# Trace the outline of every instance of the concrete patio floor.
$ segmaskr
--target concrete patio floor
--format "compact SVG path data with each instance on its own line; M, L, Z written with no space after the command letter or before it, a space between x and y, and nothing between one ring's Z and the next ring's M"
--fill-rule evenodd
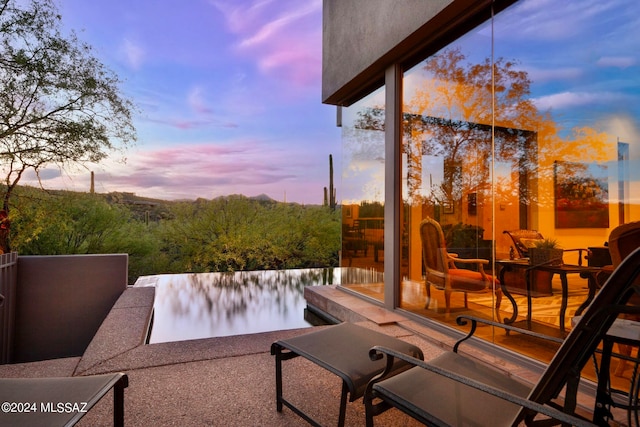
M310 329L288 330L257 334L144 345L153 300L153 288L128 288L118 301L83 355L79 357L0 366L0 377L34 377L87 375L108 372L127 372L130 386L125 390L125 425L131 426L303 426L308 424L286 407L280 414L275 409L275 371L274 357L270 355L270 345L275 341L304 333ZM322 286L305 291L306 300L342 321L348 321L398 337L420 347L428 359L451 347L453 339L421 324L362 300L333 286ZM284 395L323 425L333 425L337 423L341 382L339 378L300 357L283 364ZM80 421L81 426L108 426L112 424L112 397L110 393ZM526 381L535 382L538 374L468 346L470 352L505 371ZM376 418L376 426L410 426L419 424L396 410L391 410ZM365 425L364 406L361 399L347 405L346 426ZM587 398L582 404L592 408Z

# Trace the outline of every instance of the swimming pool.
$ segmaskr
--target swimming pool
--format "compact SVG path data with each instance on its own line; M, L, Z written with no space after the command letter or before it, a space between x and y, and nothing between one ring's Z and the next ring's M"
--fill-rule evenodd
M148 342L156 343L246 334L308 327L312 325L305 317L306 303L304 296L304 287L338 284L347 273L344 268L318 268L312 269L274 270L227 273L202 273L157 275L140 277L133 286L155 286L154 315ZM354 276L351 270L349 277Z

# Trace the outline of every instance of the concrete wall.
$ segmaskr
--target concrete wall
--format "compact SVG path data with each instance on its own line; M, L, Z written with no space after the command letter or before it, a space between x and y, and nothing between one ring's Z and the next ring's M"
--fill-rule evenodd
M412 66L428 53L432 53L490 17L490 0L323 0L323 38L322 99L325 104L348 105L382 84L385 69L395 62ZM495 0L494 9L496 13L516 0Z
M16 296L15 327L13 362L24 362L82 355L103 321L118 298L127 287L128 254L107 254L100 255L22 256L18 256L18 276Z

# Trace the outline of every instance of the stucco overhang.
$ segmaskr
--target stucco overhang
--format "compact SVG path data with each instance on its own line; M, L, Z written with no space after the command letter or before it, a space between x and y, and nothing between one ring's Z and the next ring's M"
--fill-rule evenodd
M479 24L490 18L492 2L496 13L511 4L516 0L426 0L323 0L323 55L322 102L328 104L347 106L383 84L384 72L391 64L399 63L408 68Z

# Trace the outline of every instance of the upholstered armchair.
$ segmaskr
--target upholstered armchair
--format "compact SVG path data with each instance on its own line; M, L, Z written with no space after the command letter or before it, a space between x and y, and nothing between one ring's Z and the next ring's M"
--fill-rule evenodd
M498 280L492 276L485 273L484 266L490 261L483 259L469 259L461 258L447 252L444 234L439 223L428 217L420 223L420 231L422 246L423 260L425 271L425 282L427 297L426 308L429 308L431 297L431 286L444 291L446 311L447 316L450 312L451 296L452 292L463 292L465 309L467 306L467 292L486 292L492 290L495 282L496 312L499 311L502 295ZM477 271L457 267L456 264L476 265Z

